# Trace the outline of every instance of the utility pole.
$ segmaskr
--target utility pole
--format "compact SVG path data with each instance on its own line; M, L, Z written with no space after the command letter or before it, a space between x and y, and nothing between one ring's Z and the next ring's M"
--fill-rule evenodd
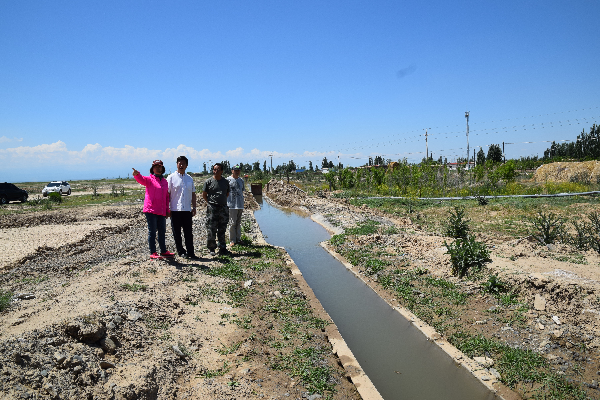
M503 158L503 163L507 162L506 161L505 156L505 152L504 145L507 144L515 144L513 143L503 142L502 150Z
M270 167L270 171L271 175L273 173L272 162L272 156L274 155L270 154L269 156L271 160L270 165L271 163Z
M469 167L469 158L470 154L469 143L469 111L467 111L465 112L466 122L466 128L467 146L467 170Z
M429 159L428 146L428 128L426 128L425 141L426 139L426 161L430 160Z

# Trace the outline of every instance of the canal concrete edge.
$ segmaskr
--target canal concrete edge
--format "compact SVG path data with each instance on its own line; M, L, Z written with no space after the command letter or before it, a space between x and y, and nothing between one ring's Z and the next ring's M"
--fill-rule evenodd
M323 319L329 322L325 329L325 333L333 349L333 353L338 357L339 361L345 370L347 378L353 383L363 400L384 400L370 379L364 372L360 366L354 355L341 335L337 327L316 296L313 291L305 280L301 272L291 257L283 247L271 245L271 246L284 250L286 261L291 273L296 279L302 292L306 294L312 308L319 318ZM260 229L254 238L259 245L269 245L264 238Z
M419 318L406 308L395 305L388 299L381 296L374 287L374 282L368 279L358 273L352 264L348 262L345 258L330 247L327 242L321 242L321 246L340 262L358 278L362 281L403 317L410 322L430 341L434 343L451 358L459 366L463 367L469 372L494 394L498 400L516 400L521 399L520 395L512 390L501 382L486 368L467 356L440 335L435 329ZM312 214L311 219L321 225L331 234L341 234L343 230L330 224L320 214Z

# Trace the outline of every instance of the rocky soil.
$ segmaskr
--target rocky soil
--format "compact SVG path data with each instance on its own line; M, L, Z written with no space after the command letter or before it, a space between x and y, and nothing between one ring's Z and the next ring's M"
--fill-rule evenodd
M388 265L387 272L393 269L421 268L432 275L454 283L462 292L469 295L468 307L461 309L453 323L465 332L496 339L513 347L532 350L541 354L549 361L553 371L584 389L590 398L600 398L598 382L600 378L600 257L593 250L585 253L585 262L571 256L566 245L541 245L530 236L511 241L489 234L477 234L477 240L486 243L491 253L491 262L486 265L488 275L497 274L499 278L510 286L519 303L509 306L502 306L496 297L481 291L481 280L452 277L450 259L443 242L452 240L427 231L407 218L398 218L366 206L354 207L348 200L332 198L326 193L309 196L298 188L276 181L271 181L267 195L280 205L297 207L312 215L318 215L331 230L337 233L369 220L376 221L382 225L377 233L355 237L344 245L346 250L376 249ZM391 305L402 306L394 291L384 289L377 275L364 266L358 265L352 269ZM415 285L413 289L423 297L426 290ZM524 394L530 389L517 386L517 390Z
M233 247L231 256L210 257L205 249L204 212L194 217L194 235L198 262L179 258L171 261L150 260L148 256L146 223L139 203L71 208L56 207L52 210L7 214L0 216L0 297L11 304L0 313L0 399L257 399L316 399L326 395L336 399L360 399L359 394L339 362L327 338L331 327L309 288L290 273L293 264L283 251L264 245L251 211L257 204L250 197L243 218L246 234L253 239L253 245ZM174 246L168 226L167 245L173 252Z

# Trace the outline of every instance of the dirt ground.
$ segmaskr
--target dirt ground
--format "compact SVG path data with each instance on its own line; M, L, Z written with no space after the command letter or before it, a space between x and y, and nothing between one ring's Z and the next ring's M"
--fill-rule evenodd
M491 253L491 261L485 266L490 274L497 274L527 306L528 311L522 315L498 306L497 298L482 292L480 282L452 277L450 259L443 242L452 240L427 231L407 218L397 218L366 206L355 207L345 199L330 198L327 193L319 193L315 196L308 196L298 188L272 181L269 196L281 205L301 208L309 214L317 216L339 232L366 220L376 220L384 226L397 228L393 234L377 233L358 237L346 245L352 249L374 247L383 254L382 259L389 261L393 268L410 264L410 268L424 268L433 275L455 283L464 293L473 294L469 307L461 310L457 320L463 330L495 339L514 347L533 350L543 355L550 363L554 372L582 387L590 398L600 398L598 382L600 373L600 255L591 250L583 254L584 260L572 257L567 245L542 245L531 237L507 240L491 234L477 234L477 240L486 243ZM354 271L391 305L400 306L396 293L382 287L376 274L371 276L365 268L353 267ZM527 393L528 388L516 387L522 393ZM515 315L518 319L510 320Z
M171 261L149 260L146 222L138 202L0 215L0 295L8 291L13 293L12 304L0 314L0 398L63 399L83 398L94 399L314 399L327 396L337 399L361 399L350 376L334 353L328 337L332 332L329 318L318 305L311 290L292 273L293 263L284 251L265 245L251 212L257 205L249 194L243 219L247 235L253 239L253 245L232 247L231 256L211 257L205 249L204 213L200 212L194 219L195 248L201 260L193 261L178 257ZM167 227L167 248L175 250L171 232ZM317 376L305 376L307 370Z

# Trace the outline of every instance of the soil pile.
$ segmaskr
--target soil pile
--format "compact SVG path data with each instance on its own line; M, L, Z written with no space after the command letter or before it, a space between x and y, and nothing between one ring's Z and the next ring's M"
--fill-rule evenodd
M587 182L595 183L600 182L600 161L586 161L584 162L558 162L542 165L535 171L534 180L537 182Z
M301 207L307 205L307 194L302 190L296 186L291 184L287 184L282 181L278 181L273 178L267 185L267 191L266 195L279 205L285 207Z

